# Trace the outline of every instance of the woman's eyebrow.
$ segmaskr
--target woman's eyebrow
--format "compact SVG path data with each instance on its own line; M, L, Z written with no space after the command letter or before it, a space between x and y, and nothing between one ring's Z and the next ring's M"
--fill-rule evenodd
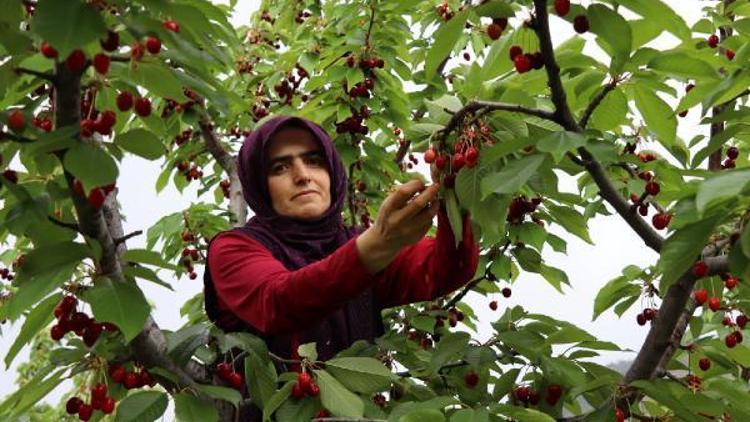
M281 162L286 162L290 161L295 157L301 157L305 158L317 156L318 157L324 156L320 150L310 151L305 153L294 155L285 155L276 157L270 160L269 167L276 163Z

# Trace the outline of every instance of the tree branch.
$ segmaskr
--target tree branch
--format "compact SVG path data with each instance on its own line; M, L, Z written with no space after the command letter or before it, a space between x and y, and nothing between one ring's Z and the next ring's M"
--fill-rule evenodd
M587 107L578 123L581 128L586 128L588 121L593 113L607 95L607 94L613 90L617 87L618 79L613 77L611 81L606 85L603 88L592 100L588 107Z
M51 216L47 216L48 220L49 221L61 227L63 227L77 232L81 232L77 224L71 223L67 223L57 219Z
M48 81L54 83L56 82L55 75L21 67L17 67L13 69L15 72L22 73L34 76Z
M118 245L125 242L126 241L131 238L142 234L144 232L141 230L137 230L121 237L115 238L114 241L115 245Z
M17 142L22 143L31 143L35 142L35 140L11 133L7 132L0 131L0 142L3 141L8 141L8 140Z

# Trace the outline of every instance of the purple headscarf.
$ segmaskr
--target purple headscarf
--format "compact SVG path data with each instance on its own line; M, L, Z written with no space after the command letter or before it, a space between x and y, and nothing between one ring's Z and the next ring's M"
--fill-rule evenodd
M275 116L258 127L245 139L238 156L238 171L243 190L244 198L255 214L246 224L243 229L266 247L276 258L281 260L291 271L323 258L334 251L352 237L362 232L362 227L346 228L341 215L344 206L347 190L347 175L344 165L329 136L318 124L303 118L290 116ZM330 188L331 205L323 215L316 220L305 221L279 215L273 208L268 188L266 150L270 141L279 130L288 126L308 129L324 153L331 181Z

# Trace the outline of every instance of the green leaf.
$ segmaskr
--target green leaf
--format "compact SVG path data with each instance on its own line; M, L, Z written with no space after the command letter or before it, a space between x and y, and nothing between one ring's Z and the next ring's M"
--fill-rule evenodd
M58 50L60 58L64 60L70 52L100 38L104 38L107 28L101 14L90 5L80 0L45 0L37 5L31 25L31 29L43 40L50 42L52 46Z
M19 351L26 344L53 319L53 312L55 307L60 300L61 294L54 294L37 305L26 317L23 325L19 333L9 350L5 358L6 369L8 368Z
M741 235L740 242L741 248L743 252L746 257L750 257L750 225L746 225Z
M102 149L82 142L66 151L63 162L65 169L82 182L86 192L89 192L92 188L107 185L116 181L118 174L118 168L113 158Z
M511 161L500 171L484 178L481 183L482 197L484 199L492 193L514 193L518 191L539 168L545 160L545 155L539 154L535 154Z
M548 415L537 410L502 404L492 404L490 410L493 412L498 412L515 420L523 422L553 422L556 420Z
M166 149L160 140L151 132L145 129L137 128L124 133L118 134L115 139L116 144L125 150L148 160L155 160L161 157L166 153Z
M253 350L249 349L246 357L244 361L246 383L251 400L260 408L263 408L276 391L277 374L274 365L259 358Z
M183 268L173 264L165 260L164 259L162 254L158 252L145 249L129 249L124 254L124 259L129 262L134 262L156 266L171 270L179 270Z
M638 380L630 383L631 385L642 390L645 394L672 410L680 420L689 421L698 421L704 419L692 414L685 404L693 394L683 387L678 384L669 382L664 380L655 379L653 380ZM674 389L679 388L683 390L685 394L676 395Z
M168 399L166 393L155 391L140 391L129 395L117 404L117 409L115 417L115 422L150 422L160 418L164 413L168 404Z
M694 79L717 78L718 75L715 69L708 63L700 59L691 56L683 52L675 51L662 52L649 62L648 66L654 69L674 77L685 79Z
M305 357L311 360L317 360L318 354L317 355L316 343L312 342L313 343L308 343L300 345L297 352L300 357Z
M463 356L463 354L466 350L466 347L470 340L470 334L463 332L454 332L441 337L439 342L437 344L435 352L432 356L430 364L430 369L435 372L446 363Z
M468 10L459 13L446 23L442 24L439 29L433 35L434 42L429 51L425 60L425 74L428 79L432 79L436 74L437 69L440 64L450 53L463 32L465 23L468 17Z
M172 99L179 102L184 102L190 100L183 94L183 86L177 76L178 71L171 69L160 61L158 62L141 62L136 66L130 66L128 75L122 77L146 88L152 94L160 97Z
M598 107L594 111L591 116L589 126L602 131L607 131L614 130L626 121L626 117L628 109L627 98L623 92L619 88L611 91L606 95Z
M189 325L177 331L167 334L167 352L178 365L185 365L190 359L197 348L207 343L209 327L205 324L198 324L194 325Z
M659 260L657 264L662 273L660 291L664 291L689 269L698 258L701 251L719 220L720 216L713 216L706 219L685 226L677 230L668 238L664 241Z
M664 29L670 32L678 38L686 42L690 40L692 33L682 17L661 0L618 0L619 4L636 13L650 21L659 22Z
M606 310L613 306L624 297L640 294L640 288L631 282L627 277L620 276L611 280L600 289L595 299L592 320L593 321Z
M175 413L178 421L207 421L205 422L218 421L219 416L216 408L213 404L188 393L178 393L173 396L175 404Z
M264 406L263 411L263 420L267 421L271 420L271 417L275 411L279 408L283 402L287 400L290 395L293 388L296 383L296 380L287 382L283 387L274 393Z
M92 252L87 245L68 241L64 241L42 246L34 249L26 254L26 259L18 274L23 277L34 277L44 273L48 273L61 266L76 264L88 256L92 256Z
M335 358L326 362L326 370L347 388L352 391L360 393L371 394L387 389L395 378L389 369L384 366L384 364L376 359L367 357L346 357L342 358Z
M593 341L597 339L582 329L572 326L566 326L548 336L546 341L548 345L559 344L567 344L588 341Z
M335 416L355 418L361 418L364 414L364 404L360 397L348 390L335 378L325 370L314 370L315 375L321 390L320 397L323 406L327 409Z
M50 366L49 369L44 368L40 369L36 377L28 381L24 386L19 389L4 402L0 406L0 413L8 405L12 406L9 420L16 420L16 416L22 415L32 406L38 403L56 387L61 383L61 378L68 369L61 369L48 377L46 377L52 369Z
M111 322L118 326L128 342L141 332L148 317L151 309L139 287L135 283L125 282L115 282L105 276L96 279L94 287L85 292L84 298L91 306L96 320Z
M611 68L617 71L622 69L630 54L632 43L632 39L631 28L627 21L619 14L608 7L600 4L594 4L587 8L586 14L589 19L591 31L608 44L615 52Z
M695 201L697 209L702 216L712 205L716 205L727 200L735 200L743 191L750 182L750 170L732 171L718 173L702 182L699 186Z
M198 384L198 390L202 393L212 398L212 399L223 400L233 404L237 408L242 398L241 394L237 390L227 387L210 385Z
M656 95L652 90L647 87L639 85L635 85L633 89L636 104L644 119L648 128L667 149L675 142L677 124L675 114L668 104Z
M586 137L578 133L563 130L554 132L538 141L536 148L540 151L550 153L553 157L556 164L565 156L566 152L573 150L586 144Z
M445 190L445 204L448 217L454 237L455 246L459 245L463 238L463 220L456 195L452 190Z
M412 410L398 418L398 422L421 422L425 421L436 422L445 422L445 417L442 412L436 409L430 409L420 408L418 409Z
M553 220L564 228L570 233L575 235L588 243L593 245L593 242L588 234L587 221L584 216L579 213L572 207L568 207L551 204L547 204L547 207Z

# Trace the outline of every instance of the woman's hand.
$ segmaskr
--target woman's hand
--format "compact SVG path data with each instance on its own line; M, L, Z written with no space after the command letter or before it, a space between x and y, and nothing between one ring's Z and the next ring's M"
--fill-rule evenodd
M403 247L416 243L423 238L432 225L433 220L439 209L438 193L440 185L434 184L426 188L423 182L416 178L396 188L389 194L379 209L375 223L356 240L361 259L372 275L377 273L389 264Z

